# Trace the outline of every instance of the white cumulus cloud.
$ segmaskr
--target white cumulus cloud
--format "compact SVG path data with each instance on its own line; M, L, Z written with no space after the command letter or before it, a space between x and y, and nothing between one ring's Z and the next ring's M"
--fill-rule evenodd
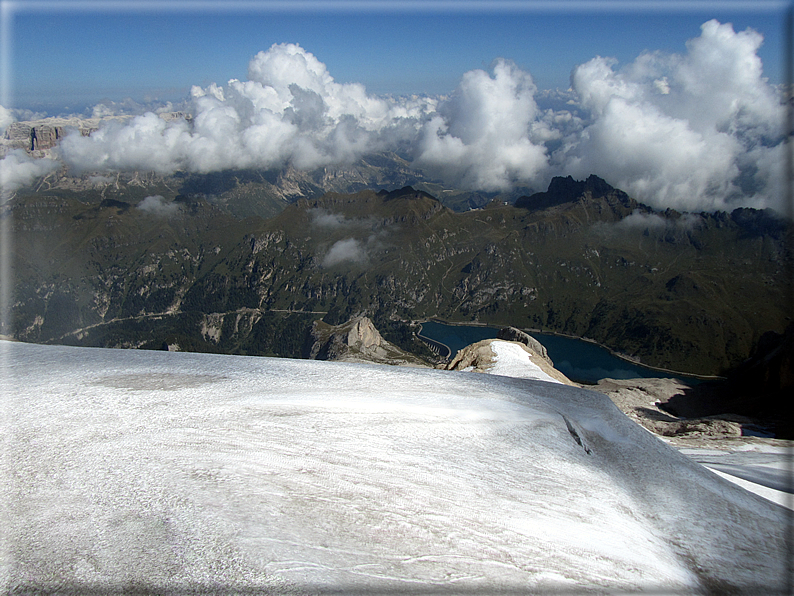
M0 105L0 137L5 131L7 127L11 124L16 121L12 111Z
M578 178L594 173L653 206L695 210L723 209L743 205L779 207L781 179L775 165L782 139L783 107L780 97L763 76L761 61L757 54L763 37L752 30L736 33L731 26L713 20L703 24L700 36L688 42L686 55L646 53L618 71L614 60L597 57L577 67L572 74L572 85L589 117L582 130L569 137L553 158L559 170Z
M343 263L364 263L367 259L367 255L364 247L360 241L353 238L348 238L334 243L323 259L321 264L325 267L331 267Z
M7 199L9 195L21 187L28 185L40 177L50 173L59 168L60 164L56 161L51 159L36 159L29 156L24 150L19 149L9 152L0 162L0 188L3 200Z
M703 223L700 215L689 213L676 218L667 218L657 214L649 213L645 213L635 210L630 215L611 225L618 229L637 229L660 230L681 230L688 231L697 228Z
M613 58L597 57L573 68L570 91L538 92L530 74L506 59L497 59L490 70L467 71L449 98L371 96L361 84L336 82L320 59L296 44L276 44L250 59L247 80L194 88L184 109L192 118L163 119L151 111L125 121L108 121L88 137L73 133L60 142L59 157L75 172L104 172L128 170L212 172L232 168L276 168L288 165L301 169L350 163L368 153L389 150L411 158L414 165L449 184L473 190L504 191L517 185L544 188L553 174L584 179L592 173L654 207L688 210L728 209L737 206L781 208L784 109L780 94L764 77L758 50L764 38L753 30L736 32L731 25L711 20L702 25L700 36L688 41L683 54L647 51L621 67ZM0 111L0 127L7 126L8 110ZM114 106L97 107L103 113Z
M311 224L320 228L337 229L346 227L350 225L350 221L343 215L336 213L334 213L322 208L314 208L309 211L309 215Z
M546 167L547 159L545 145L533 142L530 137L533 125L543 137L541 115L534 98L536 88L529 74L508 61L498 60L493 69L493 77L481 69L467 72L452 97L439 105L437 113L423 127L416 163L437 172L448 181L468 188L486 190L507 190L515 183L531 181Z
M426 114L434 108L435 100L426 97L398 100L369 96L361 84L336 84L322 62L296 44L276 44L266 52L260 52L249 63L249 81L230 80L225 88L212 83L207 88L193 87L188 111L194 116L190 122L183 119L166 121L151 112L136 117L124 125L107 125L88 137L70 135L61 144L61 154L65 162L77 171L125 169L148 169L163 173L181 170L208 172L231 168L272 168L289 164L300 169L309 169L330 164L349 163L370 152L393 148L403 143L410 143Z
M141 202L136 205L136 208L149 214L162 217L167 217L173 215L179 211L179 205L172 202L167 202L163 196L160 195L146 196Z

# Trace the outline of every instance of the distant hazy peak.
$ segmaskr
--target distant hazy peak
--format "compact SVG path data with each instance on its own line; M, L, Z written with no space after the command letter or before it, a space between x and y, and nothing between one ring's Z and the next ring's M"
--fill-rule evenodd
M391 191L387 191L383 189L378 192L378 195L383 197L385 202L386 201L403 198L412 199L428 198L434 201L439 200L424 191L418 191L411 186L404 186L406 187Z

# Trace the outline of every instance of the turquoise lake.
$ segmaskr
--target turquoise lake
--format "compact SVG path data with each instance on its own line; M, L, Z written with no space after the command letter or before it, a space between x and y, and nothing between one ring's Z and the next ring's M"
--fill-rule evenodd
M626 379L633 378L663 378L683 375L675 375L634 364L615 356L608 350L593 343L577 339L541 333L531 333L545 348L555 367L573 381L594 384L604 378ZM422 324L421 335L449 347L453 356L459 350L468 345L482 340L495 338L500 328L495 327L448 325L431 321Z

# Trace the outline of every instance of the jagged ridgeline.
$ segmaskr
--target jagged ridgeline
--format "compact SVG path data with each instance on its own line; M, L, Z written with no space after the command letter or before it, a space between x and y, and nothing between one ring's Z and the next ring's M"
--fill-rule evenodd
M98 346L161 347L262 355L303 356L315 320L336 326L358 315L369 315L384 338L403 349L419 350L407 323L429 317L561 332L593 339L647 364L701 374L719 373L745 360L764 331L783 331L788 321L785 309L788 224L767 211L740 209L732 213L692 214L654 211L592 175L586 182L555 178L546 192L520 198L514 206L496 200L483 209L455 213L426 192L409 187L393 192L365 190L352 194L328 193L318 198L297 200L269 219L236 217L225 205L194 195L88 197L75 191L19 193L5 209L13 218L16 252L12 334L21 340Z

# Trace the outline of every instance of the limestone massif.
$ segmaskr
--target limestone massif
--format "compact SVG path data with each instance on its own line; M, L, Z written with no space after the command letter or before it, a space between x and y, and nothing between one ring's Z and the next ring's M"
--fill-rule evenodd
M351 362L365 362L383 364L418 366L428 366L427 362L385 340L368 317L358 316L343 324L334 326L316 320L312 326L310 343L306 355L309 359Z
M13 122L6 129L0 141L0 158L12 150L21 149L36 157L43 157L49 155L51 149L71 131L75 131L84 136L88 136L99 128L102 119L98 118L85 119L74 117L69 118L45 118L31 121ZM122 117L117 117L113 119L125 119Z
M0 141L0 159L10 151L18 149L24 150L34 157L50 156L51 151L69 132L75 132L84 136L89 136L103 125L111 121L122 122L129 120L132 116L122 115L104 117L82 118L76 116L66 117L50 117L33 120L14 122L8 125ZM190 119L190 116L180 112L165 112L158 115L164 120L168 121L180 118Z

